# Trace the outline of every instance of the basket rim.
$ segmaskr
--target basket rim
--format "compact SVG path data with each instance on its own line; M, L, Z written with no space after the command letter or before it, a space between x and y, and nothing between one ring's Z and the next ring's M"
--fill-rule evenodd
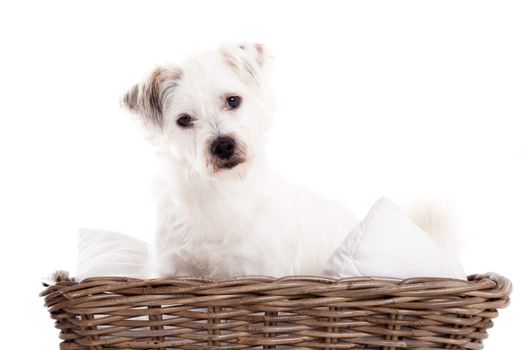
M211 279L198 277L182 276L142 279L119 276L111 276L93 277L80 281L70 279L59 281L52 285L44 285L45 289L38 295L47 301L61 295L70 299L103 292L115 292L121 289L143 289L143 295L153 291L152 287L160 288L168 286L174 288L173 292L201 292L205 294L206 290L214 289L213 294L219 294L216 289L224 289L230 292L259 292L265 289L274 289L276 285L283 288L291 288L295 286L299 289L303 289L308 286L308 292L316 291L321 292L362 288L375 289L376 293L386 292L390 293L401 292L405 293L421 291L439 290L439 294L449 294L481 290L486 290L482 293L490 293L492 298L508 298L512 291L512 282L507 278L497 273L490 272L482 274L473 274L468 276L467 280L439 277L417 277L404 279L385 277L366 276L350 277L341 279L308 275L296 275L280 277L262 276L240 276L222 279Z

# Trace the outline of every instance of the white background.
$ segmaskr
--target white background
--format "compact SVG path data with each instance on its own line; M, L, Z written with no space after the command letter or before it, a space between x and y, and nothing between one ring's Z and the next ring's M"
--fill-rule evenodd
M488 349L516 348L521 340L521 320L525 311L523 262L525 151L524 133L525 101L525 12L522 3L505 1L403 1L399 2L267 1L154 1L16 2L0 4L0 151L1 159L0 204L2 348L58 349L58 336L39 296L41 277L58 268L75 271L77 228L85 226L116 230L149 239L154 225L150 180L157 166L152 151L129 116L118 106L121 95L156 64L176 61L194 50L213 48L225 41L252 41L265 43L274 55L273 79L278 103L276 121L267 150L274 165L285 177L347 202L361 217L379 196L387 196L400 203L426 194L453 200L469 241L462 259L468 273L499 272L514 282L513 304L498 317L486 343Z

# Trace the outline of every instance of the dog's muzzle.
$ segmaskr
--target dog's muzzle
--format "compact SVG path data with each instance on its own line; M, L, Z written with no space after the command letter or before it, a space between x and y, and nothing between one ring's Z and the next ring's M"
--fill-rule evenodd
M211 163L216 170L223 169L231 169L245 161L245 148L243 143L238 143L233 137L229 136L220 136L211 143L210 148L210 152L212 156Z
M222 160L227 160L231 159L234 154L236 143L234 139L230 137L218 137L211 145L211 153L216 156Z

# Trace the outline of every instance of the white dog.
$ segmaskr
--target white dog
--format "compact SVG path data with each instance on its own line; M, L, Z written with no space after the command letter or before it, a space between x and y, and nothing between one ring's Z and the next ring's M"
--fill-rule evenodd
M217 50L197 54L181 64L155 69L145 81L133 87L124 97L124 104L139 116L164 160L164 167L158 186L158 218L159 224L154 253L158 274L221 277L258 274L278 276L294 274L318 274L334 251L343 240L356 222L356 218L348 210L309 191L290 184L271 171L267 164L264 153L265 135L270 126L272 118L271 95L265 78L268 56L264 47L258 44L226 45Z
M268 56L264 47L258 44L224 45L217 50L197 54L179 65L156 68L144 82L136 85L125 95L123 102L132 111L136 113L161 154L164 164L158 184L158 229L153 256L156 276L187 275L217 278L244 275L267 275L278 276L298 274L318 275L331 255L358 221L350 211L307 190L290 184L271 171L265 159L264 151L265 137L272 120L272 102L265 75L268 64ZM412 219L427 232L440 234L451 228L443 226L443 220L436 220L436 214L442 218L445 211L426 205L417 207Z

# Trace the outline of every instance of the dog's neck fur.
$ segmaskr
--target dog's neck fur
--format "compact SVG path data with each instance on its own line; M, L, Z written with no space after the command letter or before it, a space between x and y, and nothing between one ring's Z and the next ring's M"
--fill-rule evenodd
M233 225L242 225L244 220L249 220L254 209L264 196L270 193L272 174L263 158L259 158L240 176L222 176L212 177L199 175L191 166L170 160L165 164L168 168L163 177L160 186L159 191L166 202L159 204L168 208L173 208L174 212L167 215L174 216L177 222L183 222L192 227L192 239L198 239L202 236L208 239L216 232L218 240L224 236L229 227ZM237 171L233 169L222 171ZM165 208L159 208L162 213Z

